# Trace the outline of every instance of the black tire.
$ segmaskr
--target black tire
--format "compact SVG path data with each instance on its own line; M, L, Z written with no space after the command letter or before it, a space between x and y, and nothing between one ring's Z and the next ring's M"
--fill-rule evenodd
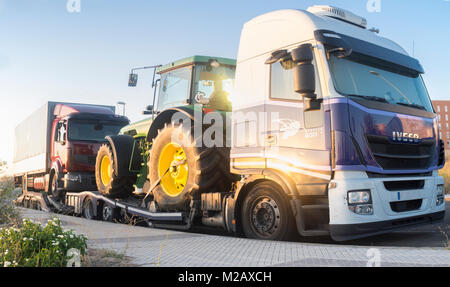
M58 179L57 181L58 175L56 171L53 171L51 174L50 183L48 193L48 195L55 195L56 193L56 191L59 186Z
M241 211L242 227L246 237L255 239L274 240L289 240L296 230L294 218L287 198L279 186L272 182L266 181L257 184L252 187L247 194L243 202Z
M153 194L155 200L160 208L167 210L188 210L189 203L191 198L199 199L202 192L220 192L229 191L233 177L230 173L229 168L229 148L225 147L199 147L195 146L191 130L185 129L182 125L166 124L164 128L158 131L157 137L153 141L152 148L148 162L149 173L148 178L152 185L159 180L163 172L159 167L160 158L163 150L169 143L175 143L183 149L185 155L187 168L188 172L186 184L180 187L179 194L171 196L166 192L162 183L155 187ZM171 176L169 173L164 176Z
M53 172L51 173L49 189L47 194L55 199L60 200L62 199L63 195L60 191L60 188L62 185L61 181L59 179L59 175L57 171L53 170Z
M95 210L94 205L92 199L88 197L84 200L82 210L82 216L87 219L92 220L96 219L96 216L94 210Z
M134 182L133 178L128 176L117 176L115 172L113 150L112 152L111 146L107 144L103 144L100 148L97 154L95 169L96 183L99 192L103 195L112 198L125 198L129 196L134 190L133 186ZM108 160L110 164L110 173L108 177L102 179L102 162L104 158Z
M106 203L103 203L102 208L102 212L101 217L103 221L111 222L118 221L120 218L120 209L112 206Z

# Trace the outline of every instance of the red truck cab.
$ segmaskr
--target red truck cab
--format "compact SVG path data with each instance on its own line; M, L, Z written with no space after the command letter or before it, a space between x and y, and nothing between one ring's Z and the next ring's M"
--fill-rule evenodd
M65 191L75 192L96 190L95 171L95 162L98 149L105 141L106 136L118 134L121 128L130 123L127 117L116 115L114 106L108 106L54 102L48 102L20 124L16 129L15 152L14 160L16 184L22 186L24 193L29 191L36 192L44 191L51 195L58 197Z
M105 107L78 105L70 105L60 104L55 107L54 115L55 117L52 124L51 165L52 167L49 176L49 183L48 190L51 194L59 188L70 191L96 190L95 171L95 161L98 149L105 140L105 136L118 134L120 129L129 123L127 118L115 115L113 111Z

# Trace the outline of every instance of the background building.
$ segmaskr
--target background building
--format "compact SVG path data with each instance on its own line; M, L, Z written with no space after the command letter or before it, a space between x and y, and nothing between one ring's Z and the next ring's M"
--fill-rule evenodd
M449 128L450 122L449 120L450 116L450 100L444 101L440 100L442 101L432 101L432 103L436 112L438 116L438 123L439 127L440 137L444 142L445 148L448 152L450 149L450 126Z

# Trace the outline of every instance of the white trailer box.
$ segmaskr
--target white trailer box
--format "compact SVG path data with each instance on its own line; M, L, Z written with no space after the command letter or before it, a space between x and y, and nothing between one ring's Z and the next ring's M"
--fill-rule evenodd
M15 136L14 157L13 161L14 165L14 172L16 175L31 172L36 173L40 172L44 173L48 171L50 162L50 145L51 129L54 107L59 103L53 102L48 102L37 110L15 128Z

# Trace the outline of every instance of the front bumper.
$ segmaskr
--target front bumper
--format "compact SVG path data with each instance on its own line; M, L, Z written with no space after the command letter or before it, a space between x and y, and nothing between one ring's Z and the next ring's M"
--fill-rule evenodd
M437 185L443 184L444 180L434 171L432 176L404 177L393 177L369 178L365 172L337 172L333 180L335 188L329 189L329 198L330 220L329 224L330 234L333 239L337 241L347 240L365 237L388 232L401 228L417 224L436 222L443 218L445 213L445 203L440 205L436 205L437 193ZM348 192L353 190L370 190L373 207L373 214L367 215L356 214L348 208ZM393 208L402 202L417 202L419 205L403 210L397 210ZM385 183L390 181L395 181L400 183L401 190L388 190ZM407 181L423 181L423 186L414 188L408 187Z
M64 175L64 188L65 190L74 192L89 191L97 190L95 175L94 173L86 172L70 172Z
M350 224L330 225L330 234L333 240L338 241L343 241L355 239L377 235L404 228L416 225L439 222L445 217L445 211L441 211L434 213L392 220L358 224Z

